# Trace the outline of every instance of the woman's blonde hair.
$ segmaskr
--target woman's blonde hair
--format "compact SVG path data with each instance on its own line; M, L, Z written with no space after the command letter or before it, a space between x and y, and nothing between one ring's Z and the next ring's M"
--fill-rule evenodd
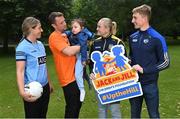
M33 17L26 17L23 22L22 24L22 28L23 36L26 37L30 34L30 30L31 28L35 28L39 23L40 25L40 21L37 19Z
M117 29L117 24L114 20L113 22L110 18L101 18L100 20L104 22L105 27L110 29L110 33L113 35L116 35Z

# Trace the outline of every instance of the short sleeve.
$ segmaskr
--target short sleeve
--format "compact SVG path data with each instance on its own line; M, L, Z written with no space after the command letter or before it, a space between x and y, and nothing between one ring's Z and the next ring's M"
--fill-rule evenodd
M18 50L18 47L16 50L16 61L26 61L26 53L24 51Z
M64 36L64 37L60 35L54 34L55 35L51 35L49 39L49 44L51 49L55 49L56 51L60 52L65 48L69 46L70 46L70 45L66 36Z

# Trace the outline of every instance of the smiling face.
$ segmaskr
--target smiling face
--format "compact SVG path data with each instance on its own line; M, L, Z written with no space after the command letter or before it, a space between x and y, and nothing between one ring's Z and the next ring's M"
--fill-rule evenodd
M55 23L51 25L55 28L56 31L64 32L65 29L66 31L67 27L64 16L57 16L55 19Z
M134 24L134 28L138 29L143 27L144 25L147 21L147 17L136 12L134 13L133 13L132 17L132 21L130 21Z
M100 20L97 25L97 30L96 28L97 32L97 35L99 35L103 37L107 37L110 33L110 28L106 26L104 21L102 20Z
M36 27L35 25L35 27L30 29L30 34L34 36L36 38L41 38L41 34L43 31L43 30L40 23L39 24L38 23Z
M149 23L151 16L151 7L145 4L142 5L137 7L132 10L133 15L132 16L132 21L130 21L134 24L134 28L136 29L139 29L143 31L147 29L148 27L149 29Z

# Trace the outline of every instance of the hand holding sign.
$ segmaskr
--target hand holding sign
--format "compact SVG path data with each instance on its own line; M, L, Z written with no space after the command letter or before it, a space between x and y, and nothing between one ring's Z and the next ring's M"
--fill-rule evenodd
M134 66L134 69L130 66L128 62L128 58L124 56L125 51L124 50L124 46L122 45L116 45L111 48L111 52L105 51L102 53L98 51L94 51L91 55L91 59L94 63L93 71L94 73L90 74L90 78L93 79L92 81L95 88L98 93L98 96L102 104L106 104L130 98L135 97L142 95L142 91L140 83L137 83L138 79L138 75L136 71L143 72L143 68L138 65Z
M143 74L143 68L138 64L131 66L137 71Z

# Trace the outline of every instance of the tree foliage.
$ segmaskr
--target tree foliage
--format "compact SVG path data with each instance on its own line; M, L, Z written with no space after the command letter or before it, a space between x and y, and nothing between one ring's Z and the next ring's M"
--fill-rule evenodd
M3 40L3 46L7 51L7 45L9 41L16 41L20 39L21 35L21 25L24 18L28 16L33 16L37 18L41 21L44 31L43 36L47 37L51 30L48 23L47 18L50 12L55 11L60 11L64 13L67 20L68 21L74 18L80 17L86 20L86 26L91 30L95 32L96 30L96 25L98 20L103 17L108 17L117 22L118 26L118 31L117 36L125 38L134 31L133 26L131 22L131 17L132 15L131 10L135 7L143 4L147 4L152 6L152 14L151 25L160 31L164 35L168 36L172 36L175 38L180 35L180 1L178 0L0 0L0 41Z
M65 1L67 0L60 0L62 1L56 0L2 0L4 1L0 1L0 10L1 8L0 17L1 15L0 24L0 40L1 38L3 42L4 50L7 51L8 49L8 41L16 41L20 39L21 37L21 25L24 18L29 16L33 16L37 18L41 21L45 35L46 37L49 32L49 26L47 18L50 12L55 11L60 11L69 16L69 13L72 1L71 0Z
M96 24L99 19L103 17L108 17L117 22L118 26L118 33L117 35L124 37L128 36L133 30L133 26L131 22L131 18L132 14L131 12L134 7L144 4L148 4L148 5L152 6L152 14L151 25L157 29L163 34L169 36L180 36L180 14L179 16L180 10L180 1L178 0L75 0L78 4L78 10L80 11L75 11L74 14L81 17L85 19L88 23L87 25L94 29L96 28Z

